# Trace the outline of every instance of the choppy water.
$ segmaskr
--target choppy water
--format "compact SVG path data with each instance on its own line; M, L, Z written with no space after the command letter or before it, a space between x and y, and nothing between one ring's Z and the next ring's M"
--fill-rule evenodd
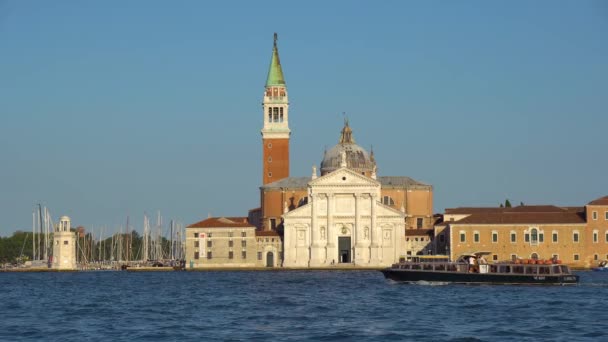
M417 341L593 341L608 341L608 273L581 272L581 285L569 287L431 285L400 284L385 280L379 271L280 271L276 272L174 272L142 273L119 272L45 273L0 273L0 341L209 341L213 340L370 341L406 340Z

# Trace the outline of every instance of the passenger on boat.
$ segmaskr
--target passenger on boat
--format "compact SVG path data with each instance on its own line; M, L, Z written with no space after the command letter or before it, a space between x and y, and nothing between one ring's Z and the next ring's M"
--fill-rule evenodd
M479 267L479 273L487 273L487 271L488 267L487 262L483 255L478 259Z
M469 272L476 272L476 258L474 256L470 256L468 261L469 265Z

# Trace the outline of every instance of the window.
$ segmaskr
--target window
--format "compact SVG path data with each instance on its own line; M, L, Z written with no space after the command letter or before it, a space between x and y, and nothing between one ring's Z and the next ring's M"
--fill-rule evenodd
M446 242L445 241L445 237L442 233L440 236L439 234L439 241L442 243Z
M279 122L281 122L282 123L284 119L283 107L280 107L280 113Z
M605 240L608 244L608 231L606 231L605 236Z
M228 257L229 259L233 259L233 251L229 251Z
M598 216L597 211L593 211L592 214L592 218L593 220L597 220L598 218Z
M211 238L212 237L212 233L210 232L207 234L208 238Z
M497 254L493 254L492 256L492 260L495 261L499 260L498 259L498 255Z
M498 241L498 232L494 231L492 233L492 241L493 243L497 243Z
M608 211L605 211L605 220L608 220Z
M213 252L209 251L207 253L207 259L212 259L212 253Z
M525 232L524 235L524 241L528 243L530 242L530 234Z
M196 233L194 233L194 238L198 238L199 237L199 233L194 232Z
M544 241L544 234L543 232L539 232L538 236L539 240L539 243L543 243Z
M275 230L276 228L276 220L275 218L271 218L270 221L270 225L272 230Z
M517 255L515 254L511 254L511 260L513 261L517 260Z
M199 259L199 252L195 252L194 255L194 259Z
M246 247L247 245L247 241L246 240L242 240L242 247Z
M68 245L69 244L68 240L64 240L64 245Z
M460 232L460 242L462 243L466 242L466 233L464 232Z
M393 206L395 205L394 200L389 196L383 196L382 201L382 203L386 205Z
M233 247L233 242L231 239L229 242L229 247Z
M257 252L257 260L262 260L262 252Z
M578 243L579 241L579 233L580 232L576 231L574 232L573 233L573 242Z
M423 218L417 218L417 229L422 229L423 227Z
M593 243L598 243L599 241L599 232L596 230L594 230L593 233Z
M246 237L246 233L244 230L242 233L241 231L241 236L244 237Z
M272 172L268 172L268 177L271 178L272 176Z
M516 232L511 231L513 232L510 233L510 237L511 243L516 243Z
M268 109L268 121L269 123L272 122L272 109L270 106Z
M573 259L575 260L573 261L578 261L579 259L579 254L574 254Z
M539 239L538 236L538 229L534 228L532 228L530 232L530 240L531 244L537 244Z
M480 237L479 232L475 231L474 234L474 241L475 243L479 243L480 239Z
M268 143L267 145L268 149L271 149L272 147L272 143Z
M246 251L242 251L242 259L246 259L247 257Z
M553 231L552 234L552 241L553 243L557 243L558 241L558 233L555 231Z
M272 156L269 156L268 159L268 163L272 163Z
M597 261L599 257L598 254L594 254L594 260Z
M559 255L557 254L553 254L552 257L554 260L559 260Z
M209 240L207 242L207 247L210 248L212 247L212 242L213 241Z
M277 107L273 107L273 122L278 122L279 120L279 108Z
M199 245L199 241L194 241L194 247L196 248L201 247Z

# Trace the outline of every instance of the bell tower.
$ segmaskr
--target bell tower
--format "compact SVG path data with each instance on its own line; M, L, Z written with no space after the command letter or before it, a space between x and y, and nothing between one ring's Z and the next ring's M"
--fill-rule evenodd
M263 114L264 124L261 131L263 143L263 184L271 183L280 180L289 176L289 145L290 131L288 123L289 114L289 106L287 90L279 57L277 42L277 34L274 32L274 42L271 60L267 78L263 100Z

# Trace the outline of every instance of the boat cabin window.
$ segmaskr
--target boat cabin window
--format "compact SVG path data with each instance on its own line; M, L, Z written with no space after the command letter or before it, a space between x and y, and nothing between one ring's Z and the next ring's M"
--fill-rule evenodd
M529 266L525 267L525 274L537 274L537 268L533 266Z
M522 266L516 266L512 267L512 273L520 273L520 274L524 273L524 267Z
M431 270L433 269L433 265L431 264L423 264L423 269L426 270Z
M568 270L566 266L560 266L561 273L568 273Z
M421 269L421 266L419 264L413 264L415 265L411 265L411 269L419 269L417 270Z
M550 272L550 268L547 266L540 266L542 267L538 267L538 273L541 274L549 274Z
M552 273L554 274L558 274L562 273L560 271L560 266L552 266Z

